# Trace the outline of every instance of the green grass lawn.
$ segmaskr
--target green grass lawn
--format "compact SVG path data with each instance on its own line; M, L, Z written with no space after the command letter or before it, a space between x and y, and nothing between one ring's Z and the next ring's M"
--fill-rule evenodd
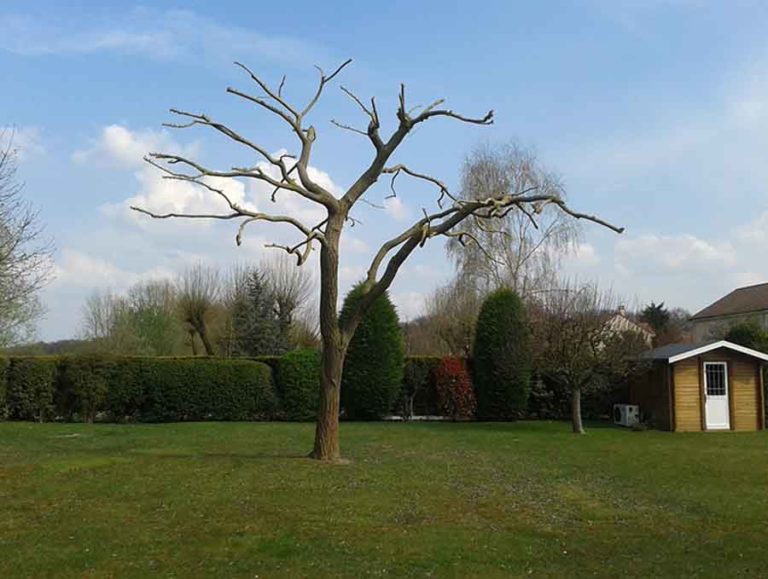
M594 426L584 438L571 435L561 423L476 424L343 424L342 444L351 465L326 466L301 457L311 446L311 424L265 423L209 423L149 425L71 425L0 423L0 577L145 577L314 577L409 576L418 577L597 576L601 577L768 576L768 433L706 434L637 433Z

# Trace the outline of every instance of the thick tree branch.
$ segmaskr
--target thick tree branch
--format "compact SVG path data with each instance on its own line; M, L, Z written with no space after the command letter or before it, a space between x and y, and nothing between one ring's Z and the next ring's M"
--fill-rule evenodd
M371 98L371 105L370 109L350 90L343 86L340 88L349 98L353 100L370 119L366 134L374 146L378 152L383 146L383 142L379 134L380 124L380 120L374 97Z
M546 204L554 204L562 211L574 218L588 220L620 233L624 230L595 216L572 210L563 200L554 195L530 195L519 193L502 195L483 200L469 201L461 201L449 208L432 214L428 214L397 236L384 243L374 257L369 267L363 287L365 292L355 311L349 318L349 325L342 329L346 332L353 330L366 308L380 295L388 289L400 268L407 258L416 248L424 245L428 239L441 235L452 237L468 236L466 232L457 232L453 229L469 217L488 220L504 218L509 211L529 207L536 207L531 213L538 214ZM394 249L398 249L389 260L381 277L377 276L385 259Z
M397 148L416 125L431 118L443 116L468 123L486 125L493 123L493 111L489 111L485 116L476 118L464 116L445 109L436 109L444 100L437 100L422 110L420 114L415 117L411 116L406 106L405 85L401 84L397 114L399 121L398 127L386 142L382 142L376 146L376 155L366 171L354 182L341 199L341 211L348 212L352 207L368 190L375 183L385 167L388 160ZM361 105L361 100L354 96L354 101ZM375 110L375 104L372 103L371 115ZM364 112L369 112L367 107L363 107ZM378 120L378 113L374 114ZM378 122L375 130L378 131Z
M277 158L271 155L266 149L241 135L224 124L211 120L207 115L201 114L197 114L177 109L170 109L171 113L181 116L190 118L193 120L184 124L164 123L164 126L172 128L186 128L197 125L206 126L210 127L237 142L242 144L256 152L272 165L279 169L283 178L287 182L292 182L289 176L289 170L284 161L288 155L282 155Z

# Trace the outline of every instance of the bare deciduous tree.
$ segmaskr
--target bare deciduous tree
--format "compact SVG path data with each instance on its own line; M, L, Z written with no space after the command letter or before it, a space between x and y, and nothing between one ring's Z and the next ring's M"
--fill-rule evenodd
M476 320L482 304L483 297L474 284L468 283L464 277L459 275L447 286L435 290L426 301L426 310L428 322L430 329L441 341L450 355L468 357L472 349Z
M117 315L118 301L117 297L108 292L104 293L96 292L89 296L83 306L81 328L82 334L85 339L101 341L105 340L111 336L116 322Z
M208 331L209 320L221 295L221 277L217 269L198 264L184 270L177 281L176 291L178 308L184 322L188 325L193 351L195 347L194 340L195 335L200 339L208 356L213 356L215 352Z
M505 219L489 224L486 220L472 216L462 227L476 239L478 243L462 244L459 238L452 238L447 245L448 252L458 269L458 274L465 284L471 283L484 293L499 287L509 287L524 299L539 291L553 287L556 282L557 270L562 254L570 250L578 234L576 223L555 204L532 205L535 219L525 209L509 213ZM540 166L533 152L514 144L486 145L476 148L465 160L462 172L462 196L471 199L487 199L502 190L517 195L534 189L538 194L564 199L563 187L556 176Z
M573 433L584 434L581 410L582 393L589 389L605 388L615 382L624 380L638 365L636 355L647 349L644 336L631 331L619 332L612 330L606 323L616 310L616 299L609 293L602 291L594 285L583 285L567 284L564 288L544 293L538 301L538 307L533 308L534 343L538 348L538 366L547 379L555 382L571 395L571 412Z
M415 128L435 119L450 119L475 125L490 125L493 119L492 110L480 117L465 116L443 107L443 98L421 107L414 107L407 102L405 86L400 86L395 129L384 136L378 107L375 98L365 101L345 87L341 88L368 121L364 130L334 120L336 126L367 139L373 148L372 159L346 190L338 197L311 176L310 161L318 133L307 119L329 84L352 60L348 60L328 74L320 69L317 87L304 107L291 104L284 95L284 78L275 89L244 65L237 63L262 94L252 94L236 88L227 88L228 92L282 120L295 138L298 146L298 154L272 154L264 147L216 119L205 114L172 109L185 122L168 125L177 128L206 127L235 141L260 158L261 162L252 166L215 169L187 157L168 153L150 153L146 160L164 172L166 178L197 184L222 200L225 210L219 213L200 214L178 213L156 213L143 208L133 208L155 218L203 218L239 221L238 243L247 225L262 222L288 224L301 235L294 245L276 246L297 257L298 264L303 264L315 246L320 248L320 291L319 316L322 341L322 370L320 400L314 446L310 457L331 461L340 459L339 431L340 387L344 358L349 343L363 315L372 303L388 289L403 264L413 252L435 236L452 236L462 243L471 242L473 235L458 229L468 219L500 221L519 210L534 222L544 209L554 207L577 219L584 219L621 231L598 218L571 210L557 193L537 191L536 185L520 191L498 190L484 198L472 199L453 194L442 181L401 163L389 164L393 154ZM382 175L389 175L391 188L396 195L394 184L398 177L408 177L437 187L437 209L424 211L423 217L383 244L374 256L361 286L362 297L341 324L338 317L339 243L343 228L353 217L350 213ZM233 201L211 177L253 180L269 185L276 194L295 194L322 207L326 216L317 223L305 223L295 216L251 210Z
M38 293L50 278L52 247L51 241L45 239L37 210L21 197L23 186L17 179L17 152L13 144L13 134L7 130L0 130L0 346L7 346L27 336L33 322L41 312Z
M281 332L288 338L291 332L297 317L311 301L315 285L311 276L307 270L298 268L283 255L263 262L261 268L264 273L268 286L274 298L276 311L280 325Z
M181 333L181 325L178 319L174 286L169 280L152 280L138 283L129 288L126 295L116 295L110 292L94 293L86 301L83 308L81 332L85 338L91 342L90 348L97 351L130 355L173 355L179 353Z

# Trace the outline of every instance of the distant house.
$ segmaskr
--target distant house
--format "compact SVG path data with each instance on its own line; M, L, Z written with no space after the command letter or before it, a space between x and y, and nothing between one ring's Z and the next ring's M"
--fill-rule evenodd
M624 306L619 306L618 310L607 318L605 327L607 331L616 333L633 332L641 336L649 348L652 345L655 334L648 324L641 322L636 322L628 317Z
M719 336L730 326L741 322L755 320L763 329L768 329L768 282L736 289L695 314L690 320L692 327L692 338L694 342L703 342Z
M767 354L722 340L703 344L672 344L655 349L640 356L649 363L645 371L637 375L629 385L628 400L630 404L639 405L642 416L660 430L683 431L708 431L727 430L748 431L761 430L765 423L762 367L768 360Z

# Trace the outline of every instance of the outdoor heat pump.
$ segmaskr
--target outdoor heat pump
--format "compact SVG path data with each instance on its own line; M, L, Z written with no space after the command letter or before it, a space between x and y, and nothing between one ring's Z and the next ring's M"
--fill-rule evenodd
M615 404L613 407L613 416L614 424L629 427L634 425L640 422L640 409L638 405L620 404Z

